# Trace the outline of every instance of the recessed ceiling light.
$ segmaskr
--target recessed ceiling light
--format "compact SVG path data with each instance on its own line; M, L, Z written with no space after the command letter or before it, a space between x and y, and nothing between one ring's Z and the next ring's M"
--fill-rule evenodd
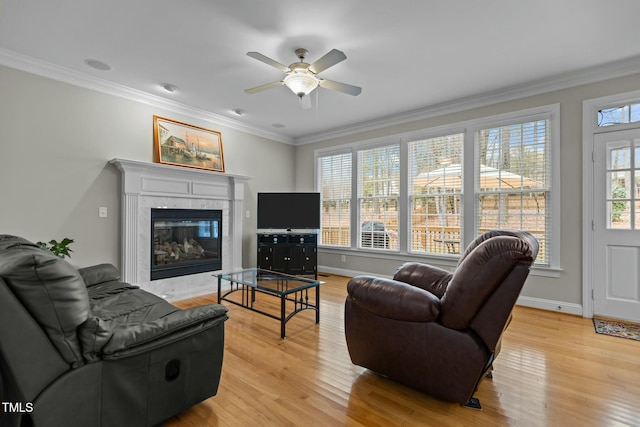
M178 88L177 86L169 83L164 83L160 85L164 90L170 93L174 93Z
M277 128L284 128L285 126L284 124L278 123L274 123L273 122L272 127Z
M83 62L87 65L95 69L103 71L108 71L112 69L113 68L109 65L101 61L94 59L87 59Z
M234 109L233 108L232 113L233 113L238 116L241 116L245 114L245 110L238 108Z

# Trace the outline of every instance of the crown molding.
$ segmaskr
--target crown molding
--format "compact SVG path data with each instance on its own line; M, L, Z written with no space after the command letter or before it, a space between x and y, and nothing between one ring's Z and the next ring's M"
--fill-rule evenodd
M433 105L399 114L382 117L295 138L242 123L242 122L145 92L117 84L8 50L0 47L0 64L5 66L70 84L135 101L240 131L291 145L303 145L412 122L522 98L638 73L640 69L640 56L633 57L520 85Z
M303 145L389 127L463 111L527 97L620 77L636 74L640 72L640 55L621 60L572 72L566 73L521 85L515 86L425 107L420 109L394 115L382 117L300 137L295 139L295 145Z
M236 120L170 100L159 96L114 83L63 67L20 54L0 47L0 65L70 84L76 86L108 94L149 105L233 129L291 145L295 144L294 138L288 136L247 125Z

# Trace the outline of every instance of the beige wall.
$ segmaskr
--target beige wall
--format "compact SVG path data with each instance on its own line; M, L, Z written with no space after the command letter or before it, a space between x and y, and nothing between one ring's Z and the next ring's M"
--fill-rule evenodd
M314 189L314 153L316 149L391 135L555 103L561 105L561 272L559 278L534 276L527 281L523 294L529 297L581 305L581 216L582 100L635 90L640 86L640 74L587 85L381 129L296 147L211 123L186 117L145 104L105 94L0 66L0 233L17 234L35 241L73 237L76 241L72 261L80 266L101 262L120 263L120 176L107 162L114 157L151 162L153 157L152 116L157 115L221 131L223 138L226 172L254 177L245 188L245 209L251 214L243 223L243 265L255 266L255 198L258 191L309 191ZM319 265L335 269L390 275L405 258L373 258L347 251L346 263L341 261L341 253L320 252ZM109 218L98 218L99 206L109 207Z
M561 208L561 245L560 262L562 270L558 278L530 276L523 291L525 297L582 305L581 259L582 253L582 224L581 220L582 202L582 101L589 99L636 90L640 87L640 73L632 76L595 83L456 113L334 139L298 147L296 154L297 171L296 178L298 190L314 189L313 165L314 151L318 149L417 130L552 104L560 103L560 118ZM392 275L395 270L406 258L399 257L371 258L352 252L339 253L319 250L319 265L341 270ZM345 263L340 260L343 254L347 254Z
M107 262L120 265L120 174L108 161L114 158L153 162L153 141L152 116L158 115L222 132L226 172L254 177L245 187L245 210L250 210L250 218L245 218L243 226L243 266L254 266L256 257L255 220L255 200L257 192L270 190L289 191L294 189L294 173L295 147L204 121L183 116L145 104L90 90L0 66L0 234L15 234L34 241L69 237L75 239L71 261L78 266ZM108 218L98 218L98 209L101 205L108 208Z

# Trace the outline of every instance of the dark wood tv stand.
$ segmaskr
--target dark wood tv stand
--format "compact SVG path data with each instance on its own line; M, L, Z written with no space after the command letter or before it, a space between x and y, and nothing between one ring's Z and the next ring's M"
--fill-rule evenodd
M257 268L264 269L294 275L312 276L317 280L317 233L282 232L280 233L258 233L257 262Z

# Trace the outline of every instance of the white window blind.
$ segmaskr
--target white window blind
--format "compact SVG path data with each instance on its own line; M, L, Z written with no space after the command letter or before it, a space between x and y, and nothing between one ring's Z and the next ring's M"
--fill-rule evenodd
M541 119L482 129L476 135L475 187L476 191L476 231L478 235L490 229L511 229L528 231L539 240L540 248L536 263L549 265L552 223L551 210L551 171L549 119Z
M409 251L418 253L435 254L460 254L462 240L462 219L461 206L463 194L463 153L464 133L450 135L409 142L409 189Z
M559 158L559 105L555 104L456 123L440 127L353 143L316 151L317 188L323 199L321 245L361 251L363 256L375 251L400 259L400 254L410 254L416 257L457 257L475 237L490 229L512 229L528 231L538 239L540 248L535 264L537 269L559 269L560 223L559 167L555 159ZM636 118L635 104L629 103L629 117ZM612 198L617 210L622 204Z
M400 145L391 145L358 151L358 194L360 231L359 236L359 247L369 249L398 250L398 209L400 190Z
M318 157L317 172L317 186L321 196L321 225L320 244L331 246L350 247L350 231L352 166L352 157L351 152Z

